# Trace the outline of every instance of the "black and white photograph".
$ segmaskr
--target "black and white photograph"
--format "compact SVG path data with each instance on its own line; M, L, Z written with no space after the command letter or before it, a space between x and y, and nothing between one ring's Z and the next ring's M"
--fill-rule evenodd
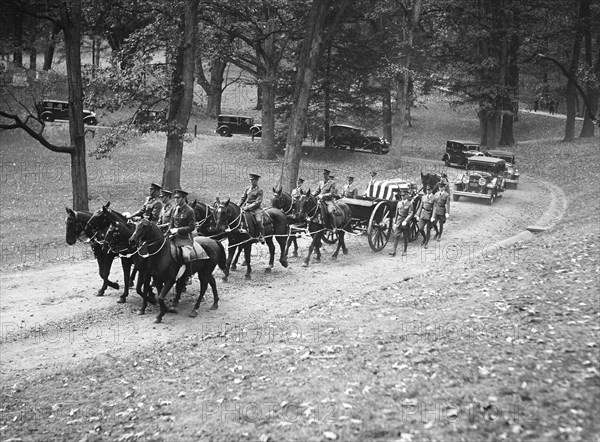
M600 0L81 0L0 0L0 441L5 442L231 442L503 442L600 442Z

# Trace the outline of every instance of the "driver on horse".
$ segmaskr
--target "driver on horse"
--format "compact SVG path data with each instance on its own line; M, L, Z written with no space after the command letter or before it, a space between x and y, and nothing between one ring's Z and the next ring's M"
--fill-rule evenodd
M340 211L335 204L334 200L338 195L338 193L334 181L330 175L331 172L327 169L324 169L323 172L324 179L320 181L316 190L314 196L325 202L327 207L327 211L334 217L335 213Z
M192 233L195 229L195 215L194 211L186 202L186 197L188 193L180 189L173 190L173 197L175 200L175 206L171 214L171 218L168 226L170 234L173 235L174 244L179 247L193 245Z
M259 241L264 245L264 229L262 217L263 215L263 211L261 207L263 199L263 190L258 187L258 181L260 176L256 174L249 174L251 185L246 188L239 204L240 208L244 211L252 213L257 225L259 233Z
M303 189L302 187L305 179L299 178L297 180L296 186L291 192L292 202L296 201L301 194L302 194Z
M170 222L174 206L171 199L172 197L172 192L164 188L160 190L159 196L162 200L163 205L159 216L157 224L159 228L164 231L169 227Z
M140 209L134 213L128 216L129 219L139 216L155 223L157 223L158 219L159 219L162 207L163 204L159 198L159 193L162 188L161 186L155 183L150 183L148 190L148 196Z
M349 176L347 177L348 183L343 186L342 191L342 197L349 198L357 198L358 194L358 188L356 184L354 182L354 178L353 176Z

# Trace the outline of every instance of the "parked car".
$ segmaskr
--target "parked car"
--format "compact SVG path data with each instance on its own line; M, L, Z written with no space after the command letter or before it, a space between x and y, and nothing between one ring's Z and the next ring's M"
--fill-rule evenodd
M255 124L254 119L248 116L234 115L219 115L216 132L223 137L229 137L233 134L243 134L250 135L254 137L260 137L262 133L262 124Z
M67 101L53 100L44 100L36 105L38 116L42 121L51 122L57 120L69 120L69 105ZM95 113L89 110L85 109L83 110L84 120L84 124L93 125L99 124Z
M448 168L452 163L462 167L466 166L468 158L474 156L483 156L483 153L479 151L480 146L479 143L470 141L452 140L448 140L446 146L446 151L442 159Z
M364 130L350 125L339 124L330 126L330 134L329 143L333 148L344 149L348 148L351 150L360 149L369 150L376 154L387 154L390 150L390 143L382 137L364 135Z
M519 183L520 173L516 165L515 156L514 152L502 150L490 150L485 152L485 155L488 156L502 159L506 161L506 170L505 177L506 187L512 187L516 189Z
M504 175L506 171L506 162L502 159L485 156L474 156L467 159L466 173L460 174L454 184L453 200L458 201L461 196L487 199L490 206L496 198L501 196L505 189L505 182Z

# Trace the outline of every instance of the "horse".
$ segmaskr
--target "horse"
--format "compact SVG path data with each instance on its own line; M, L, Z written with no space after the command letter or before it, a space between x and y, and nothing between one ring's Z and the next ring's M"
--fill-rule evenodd
M249 233L255 233L253 214L241 210L239 206L228 199L222 203L217 197L217 205L214 213L216 226L219 231L227 233L229 245L227 263L224 280L227 281L233 257L237 248L243 248L247 267L245 278L251 280L251 251L252 243L256 241L256 237ZM273 243L273 236L275 236L280 246L280 257L279 261L284 268L288 267L286 245L289 234L287 218L281 210L274 208L268 208L263 211L272 222L268 223L263 222L265 238L270 254L269 266L264 270L269 273L273 267L275 252L275 247ZM251 230L248 234L245 229Z
M196 317L199 307L209 284L213 293L213 303L211 310L218 310L218 294L215 280L212 274L217 265L224 273L226 269L226 259L225 251L221 243L210 238L198 236L193 240L202 247L209 257L208 259L195 260L185 264L186 269L183 275L177 279L178 272L184 263L177 257L177 247L163 233L159 227L144 218L137 225L129 241L138 243L138 247L145 245L148 251L148 271L151 276L162 285L158 298L160 312L154 323L161 323L164 315L168 312L176 312L173 308L169 309L165 302L166 296L177 280L176 300L172 307L177 306L182 289L187 279L197 273L201 285L200 294L189 317Z
M294 210L293 203L293 199L290 193L282 191L282 188L277 189L273 188L273 193L274 193L271 204L275 208L279 209L284 212L288 220L288 224L291 225L298 222L298 217ZM296 235L290 235L289 239L286 246L289 250L289 246L293 243L294 245L294 249L292 253L292 257L298 257L298 247Z
M325 230L333 230L337 231L339 236L337 248L331 258L336 260L341 247L344 255L348 253L345 243L345 232L351 232L351 228L350 223L352 214L350 208L344 202L336 202L342 213L335 215L328 212L325 201L318 201L309 190L300 194L294 205L295 210L298 214L300 220L306 220L307 222L309 231L313 239L309 248L308 254L303 263L302 267L308 267L311 254L315 249L317 257L317 261L320 261L320 249Z
M103 242L103 235L101 231L88 237L93 252L98 264L99 274L103 282L102 287L96 292L96 296L103 296L108 287L118 290L120 287L118 283L109 280L109 276L113 260L116 256ZM85 233L85 228L89 220L92 216L92 212L82 211L75 211L66 207L67 216L66 223L66 241L68 245L74 245Z
M122 260L125 258L130 258L136 268L144 270L139 273L136 287L136 291L141 297L143 301L142 306L138 312L139 315L144 315L148 304L156 305L156 300L151 288L149 275L147 271L147 258L144 258L139 254L137 249L129 243L129 239L134 231L134 227L126 223L117 221L111 223L105 235L105 242L112 251L120 256ZM162 288L157 283L157 290Z
M129 221L126 216L109 208L111 202L109 202L94 213L87 222L85 229L86 234L89 236L95 235L99 232L106 232L111 223L118 222L125 224ZM121 256L121 261L124 278L124 287L123 292L117 301L117 303L125 303L129 293L129 289L133 280L132 276L132 268L134 264L133 260L129 257ZM144 268L135 267L134 269L142 272ZM138 280L143 278L144 276L140 273Z
M421 174L422 190L424 190L428 185L432 187L432 193L436 193L439 189L439 185L442 177L434 173L429 172L424 174L422 171Z
M196 221L196 232L201 235L210 237L219 241L225 235L217 230L214 221L214 215L213 217L214 208L208 204L194 200L189 206L194 210Z

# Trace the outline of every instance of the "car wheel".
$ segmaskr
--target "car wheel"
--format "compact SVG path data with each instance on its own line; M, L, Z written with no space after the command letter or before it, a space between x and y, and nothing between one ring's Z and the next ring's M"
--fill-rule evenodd
M42 120L48 122L50 122L54 121L54 118L52 114L46 114L42 115Z
M382 152L382 146L379 144L377 144L373 146L372 151L375 154L380 155Z
M219 129L219 132L220 136L225 137L231 136L229 128L225 127L223 127Z
M453 195L453 201L459 201L460 197L460 195Z
M84 123L88 124L89 125L97 125L98 123L97 119L95 118L91 118L86 121L84 119Z

